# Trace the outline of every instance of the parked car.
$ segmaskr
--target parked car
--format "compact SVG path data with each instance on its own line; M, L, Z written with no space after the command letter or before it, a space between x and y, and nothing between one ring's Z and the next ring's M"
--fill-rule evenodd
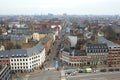
M78 73L83 73L83 71L81 70L79 70Z
M116 68L115 71L120 71L120 69L118 68Z
M104 69L101 69L100 72L106 72L108 70Z
M114 71L114 69L110 69L107 71L112 72Z

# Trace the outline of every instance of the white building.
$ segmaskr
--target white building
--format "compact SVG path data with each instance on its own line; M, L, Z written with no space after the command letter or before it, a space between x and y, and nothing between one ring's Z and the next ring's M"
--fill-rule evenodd
M9 57L10 57L10 62L11 70L18 72L18 71L21 72L27 71L28 72L38 68L41 67L42 63L43 64L45 60L45 49L44 45L43 45L40 43L37 44L37 45L31 48L27 49L15 49L8 51L9 50L0 52L1 55L2 53L3 57L7 55L8 54L3 54L6 53L8 53Z
M75 47L75 46L77 43L77 36L68 36L68 40L70 41L71 45L71 47Z

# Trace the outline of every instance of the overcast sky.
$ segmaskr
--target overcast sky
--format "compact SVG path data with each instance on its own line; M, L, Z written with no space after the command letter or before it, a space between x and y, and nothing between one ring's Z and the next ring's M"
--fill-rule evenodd
M0 14L45 14L50 13L57 14L61 14L65 13L70 14L76 14L85 15L90 14L103 15L107 15L107 14L109 15L120 14L120 0L0 0Z

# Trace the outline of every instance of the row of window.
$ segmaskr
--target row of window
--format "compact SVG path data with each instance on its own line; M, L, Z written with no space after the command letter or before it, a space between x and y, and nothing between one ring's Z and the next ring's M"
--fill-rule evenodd
M11 59L11 61L27 61L29 60L27 59ZM30 60L32 60L37 58L41 56L36 56L29 59Z
M11 63L11 65L28 65L28 63Z
M11 59L11 61L28 61L28 59Z
M93 50L88 50L87 52L91 53L94 52L92 53L98 52L96 53L101 52L108 52L108 50L106 49L91 49Z
M25 67L12 67L12 69L28 69L28 66L23 66ZM30 67L31 69L31 66Z

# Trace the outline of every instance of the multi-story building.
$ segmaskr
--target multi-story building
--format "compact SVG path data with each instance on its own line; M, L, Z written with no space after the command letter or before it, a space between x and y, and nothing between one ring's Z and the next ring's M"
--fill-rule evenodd
M86 46L86 50L74 50L66 49L66 48L61 51L61 60L65 62L70 65L75 66L85 66L89 65L87 66L102 65L107 64L108 54L108 49L107 44L87 44Z
M80 66L87 65L87 57L85 51L77 50L70 50L65 48L65 50L64 48L61 54L61 59L62 61L67 63L68 65L75 66Z
M120 48L115 48L117 49L111 49L109 50L108 61L108 66L110 67L114 66L112 67L119 67L120 65Z
M99 65L106 64L107 64L108 53L108 49L107 44L100 43L102 44L86 44L86 48L87 58L87 64L90 65L98 65L101 64Z
M9 53L8 49L7 51L0 51L0 65L9 65L10 63L10 54L7 53ZM4 54L4 52L5 52L5 53Z
M114 66L115 67L120 66L120 45L119 45L115 43L113 43L113 42L108 40L103 37L99 37L99 42L102 43L106 43L109 49L108 56L108 61L107 59L108 65L109 66Z
M0 80L12 80L11 76L11 72L10 65L0 65Z
M25 49L17 49L2 51L0 53L0 58L1 56L4 60L5 59L7 55L10 61L11 70L18 72L18 71L22 72L27 71L33 71L31 70L35 69L39 67L44 63L45 59L45 49L44 45L43 45L39 42L37 45L31 48Z

